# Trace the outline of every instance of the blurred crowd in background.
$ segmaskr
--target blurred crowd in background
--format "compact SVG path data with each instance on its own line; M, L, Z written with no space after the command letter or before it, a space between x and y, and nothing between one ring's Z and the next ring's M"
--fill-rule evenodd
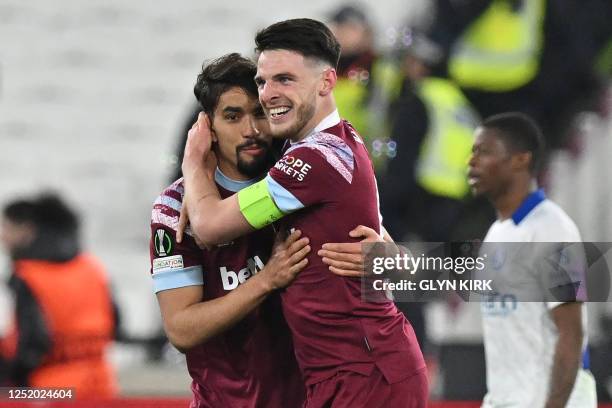
M431 0L427 17L405 26L386 27L377 31L364 4L345 4L319 17L327 22L342 46L335 97L341 116L349 120L364 138L376 170L384 225L396 241L419 241L431 242L481 239L496 216L487 201L470 197L466 177L466 166L473 141L473 132L481 119L499 112L521 111L535 118L544 130L549 159L561 150L575 160L590 160L583 155L585 128L581 121L586 111L608 123L612 122L612 1L607 0ZM485 391L484 359L478 305L466 304L455 298L435 304L403 303L397 304L413 325L428 361L434 397L442 399L481 399ZM610 401L612 386L612 314L596 312L588 317L605 335L591 343L591 367L598 381L599 401ZM37 344L20 344L31 359L14 360L20 350L5 333L4 360L0 359L0 381L24 381L39 374L37 368L52 350L42 341ZM163 333L144 339L129 338L122 330L118 311L112 313L112 295L105 299L108 316L100 317L99 337L109 342L111 338L148 348L148 359L159 362L169 358ZM187 100L184 126L176 131L176 151L171 162L177 164L168 175L169 182L180 177L180 165L187 132L199 112L194 100L191 107ZM27 280L17 278L17 263L25 258L49 260L44 256L12 250L5 241L6 250L15 262L10 288L20 297ZM32 220L11 217L10 207L5 207L3 231L16 223L22 226ZM545 189L551 180L550 167L546 165L538 178ZM74 252L61 261L66 262L80 256L73 238ZM16 318L32 319L24 310L16 310ZM53 240L39 239L36 244L44 246ZM53 256L62 255L58 249L52 249ZM601 202L601 206L611 208L610 202ZM45 316L38 313L37 318L44 322ZM96 376L106 369L98 368Z

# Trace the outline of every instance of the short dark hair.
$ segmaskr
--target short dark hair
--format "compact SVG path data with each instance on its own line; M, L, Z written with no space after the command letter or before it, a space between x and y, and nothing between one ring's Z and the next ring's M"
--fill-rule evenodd
M266 50L287 50L294 51L306 57L313 57L330 64L333 68L337 68L340 55L340 46L336 38L327 26L323 23L316 20L305 18L299 18L282 21L274 24L258 32L255 38L256 48L256 52L262 52Z
M237 53L229 53L202 65L202 72L198 75L196 83L194 87L194 93L204 112L212 117L221 95L232 87L240 87L250 95L256 97L258 96L257 87L254 81L257 69L255 63L251 60L244 57Z
M79 220L77 214L63 201L56 194L50 193L46 193L29 200L25 199L16 200L9 203L4 207L3 216L8 220L17 224L30 223L39 230L47 230L71 232L76 232L79 227Z
M541 163L544 147L543 137L541 129L533 119L524 113L516 112L508 112L491 116L487 118L482 122L481 126L490 129L495 129L499 131L500 138L506 147L512 152L530 152L532 157L529 169L533 173L538 172Z
M8 220L14 223L19 224L27 223L28 222L33 223L36 211L35 206L31 201L25 200L16 200L9 203L4 207L3 212L3 217Z

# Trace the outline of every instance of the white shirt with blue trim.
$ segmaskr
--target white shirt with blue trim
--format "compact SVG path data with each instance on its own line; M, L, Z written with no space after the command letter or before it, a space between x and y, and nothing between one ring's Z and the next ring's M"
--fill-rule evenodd
M487 393L482 406L488 408L498 407L535 408L544 407L548 393L555 349L558 333L550 312L554 307L559 306L561 302L527 302L498 301L481 303L487 373ZM567 214L557 205L546 198L541 189L530 194L511 218L501 221L497 221L490 227L484 242L581 242L581 238L577 227ZM580 369L567 407L584 408L596 407L595 381L588 370L587 340L585 335L583 346L583 369ZM586 334L586 305L582 304L583 329Z

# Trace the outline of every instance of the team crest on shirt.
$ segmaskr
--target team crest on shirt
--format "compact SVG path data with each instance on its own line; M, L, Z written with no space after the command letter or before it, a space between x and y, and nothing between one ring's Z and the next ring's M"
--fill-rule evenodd
M163 257L167 256L171 254L173 249L173 240L170 234L164 229L160 228L155 231L154 242L154 249L157 256Z

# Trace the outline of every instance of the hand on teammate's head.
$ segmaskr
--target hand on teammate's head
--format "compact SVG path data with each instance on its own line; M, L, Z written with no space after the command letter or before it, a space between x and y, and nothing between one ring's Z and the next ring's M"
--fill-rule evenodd
M211 150L213 137L213 133L211 129L211 122L207 115L202 112L198 115L198 119L189 131L182 164L182 171L185 176L189 176L193 171L199 167L205 166L205 160L208 156Z

